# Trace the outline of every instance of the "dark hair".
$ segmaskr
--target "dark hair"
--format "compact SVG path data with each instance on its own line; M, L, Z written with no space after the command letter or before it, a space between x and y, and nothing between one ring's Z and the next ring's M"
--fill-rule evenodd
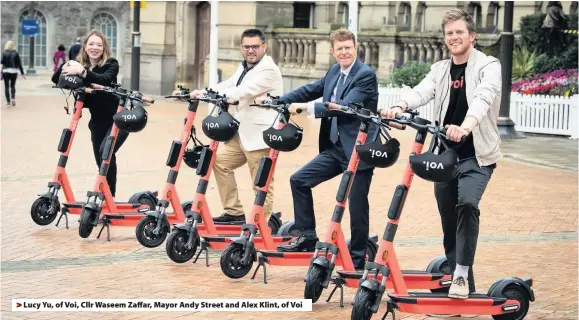
M243 38L246 37L259 37L264 44L265 42L265 36L262 31L261 31L258 29L248 29L244 31L241 36L241 41L243 41Z
M58 51L65 51L66 50L64 46L64 44L63 46L62 44L58 46Z

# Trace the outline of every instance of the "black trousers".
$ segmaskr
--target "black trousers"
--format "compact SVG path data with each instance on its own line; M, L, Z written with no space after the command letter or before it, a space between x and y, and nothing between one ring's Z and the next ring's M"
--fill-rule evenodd
M108 126L89 124L89 128L91 132L91 138L95 160L99 169L102 162L102 155L105 145L106 139L110 134L113 125ZM129 133L127 131L119 130L114 149L110 162L106 178L112 194L114 198L116 192L117 172L116 153L128 137Z
M16 93L15 85L17 78L18 74L14 73L2 73L5 89L5 96L8 103L10 103L11 100L15 98L15 91Z
M494 166L479 167L475 158L460 160L452 180L444 183L435 183L435 194L441 219L444 237L443 243L449 264L453 273L457 264L470 266L468 278L470 291L475 293L475 283L472 268L474 261L479 231L479 217L480 213L478 205L494 170Z
M316 238L316 224L312 192L312 188L343 173L348 168L348 160L341 146L334 146L318 155L289 178L293 197L294 209L295 228L303 230L303 236L310 238ZM361 171L357 171L349 195L350 228L351 232L350 252L355 268L360 269L364 268L369 228L369 207L368 194L373 174L373 168ZM335 193L324 196L325 201L335 200ZM329 218L332 214L328 213L325 217Z

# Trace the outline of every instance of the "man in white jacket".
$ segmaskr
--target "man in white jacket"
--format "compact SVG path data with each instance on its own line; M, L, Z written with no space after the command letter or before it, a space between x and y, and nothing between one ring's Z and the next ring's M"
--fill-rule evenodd
M380 114L384 117L392 117L408 109L412 110L424 105L434 98L435 105L435 120L447 127L446 134L452 142L460 142L462 137L467 137L463 145L450 143L448 147L455 147L459 160L458 166L451 181L442 183L435 183L435 193L441 218L445 252L453 272L453 281L449 291L449 297L464 299L471 293L475 292L474 278L472 270L479 231L479 202L490 179L497 162L502 156L499 148L500 140L497 124L501 100L501 66L498 60L475 49L473 45L476 35L473 19L462 9L453 9L444 15L442 25L445 42L452 55L451 59L434 63L425 79L415 87L402 93L402 99L391 108L383 109Z
M279 95L283 94L283 85L281 73L278 67L270 56L266 55L267 47L264 34L259 29L248 29L242 33L240 49L244 60L239 66L237 70L231 77L212 88L220 94L224 94L232 100L239 100L239 105L229 107L229 111L240 123L239 131L233 139L223 144L219 147L213 169L223 207L225 212L219 217L214 217L214 223L245 223L245 216L243 207L239 199L237 186L234 174L234 170L247 163L250 171L252 187L257 191L257 187L252 184L257 173L262 157L269 155L269 147L265 144L261 133L271 126L277 116L277 112L249 106L256 98L266 94ZM271 214L273 203L273 176L264 205L264 211L267 215ZM194 90L190 96L195 96L203 94L204 90Z

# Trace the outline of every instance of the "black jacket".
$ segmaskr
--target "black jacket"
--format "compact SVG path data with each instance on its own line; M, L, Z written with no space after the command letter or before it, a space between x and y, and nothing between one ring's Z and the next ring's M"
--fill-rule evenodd
M69 50L69 60L76 60L77 56L80 51L82 46L81 45L80 43L75 43L74 46L73 44Z
M377 113L378 91L378 84L375 71L371 67L356 60L346 80L345 90L333 101L340 105L348 106L353 102L361 102L365 108L373 113ZM322 118L319 133L319 152L321 153L332 145L330 140L331 118L337 116L339 134L346 157L350 159L355 145L361 121L355 117L334 112L325 107L322 103L315 103L315 118ZM305 102L314 101L322 96L324 102L329 102L340 75L340 64L334 64L325 76L315 82L296 89L280 97L279 101L284 103ZM368 131L367 142L371 141L378 135L378 127L371 125ZM357 170L364 170L372 167L361 161Z
M21 61L19 54L15 51L9 51L7 50L2 53L1 63L4 69L5 68L15 68L19 69L22 75L24 75L24 73Z
M110 127L113 122L112 116L116 113L119 103L119 99L115 96L102 92L96 92L95 94L87 95L84 106L85 108L89 108L91 115L90 127ZM113 58L109 58L102 67L96 66L92 71L88 69L84 81L86 86L93 83L105 86L111 86L111 84L117 82L117 76L119 72L119 65L117 60ZM59 67L59 68L53 75L51 79L53 83L57 84L64 64Z

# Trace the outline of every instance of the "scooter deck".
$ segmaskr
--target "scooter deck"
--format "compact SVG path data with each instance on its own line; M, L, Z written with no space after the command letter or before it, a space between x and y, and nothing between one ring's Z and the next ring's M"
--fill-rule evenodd
M468 299L461 299L451 298L445 293L410 292L409 295L400 295L392 293L387 295L398 307L401 312L417 313L422 314L430 313L437 314L463 314L494 315L507 313L517 311L520 306L519 302L515 300L502 297L493 297L483 294L470 294Z
M407 287L411 289L437 289L450 287L451 283L451 276L440 273L430 273L425 271L415 270L402 270L402 274ZM344 279L361 279L363 275L363 271L351 272L338 269L337 274ZM392 288L393 284L389 276L386 283L386 287ZM369 279L374 278L374 274L369 273L367 277ZM379 274L377 281L381 281L383 276Z

